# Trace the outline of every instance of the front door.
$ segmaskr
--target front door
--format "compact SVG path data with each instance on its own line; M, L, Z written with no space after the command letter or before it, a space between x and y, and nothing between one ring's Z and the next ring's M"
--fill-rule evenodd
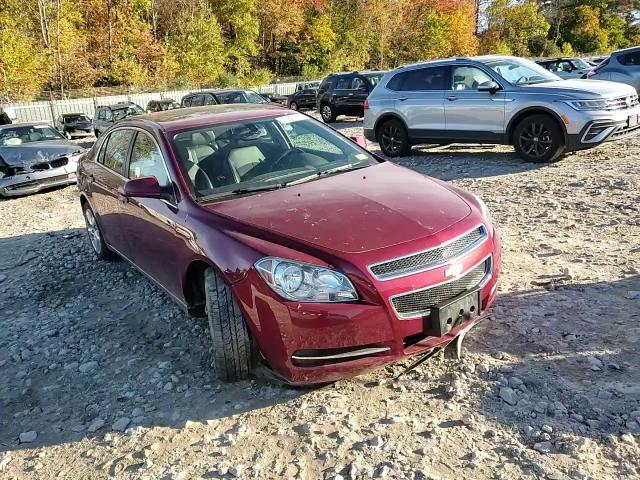
M177 207L173 186L159 146L149 133L138 130L132 146L128 170L129 179L152 176L156 178L161 187L168 195L167 199L138 198L128 197L122 222L123 231L128 243L128 258L132 262L176 297L181 298L181 271L179 267L180 259L184 257L188 248L184 235L178 235L178 231L183 231L181 215Z
M98 219L105 242L122 254L126 255L126 240L122 234L121 221L121 216L125 211L125 200L122 194L125 182L125 166L129 148L134 132L129 129L119 129L112 132L103 142L96 163L88 167L88 179L90 186L93 209Z
M453 138L459 138L466 141L477 139L479 143L484 142L499 142L505 134L505 108L506 96L503 90L492 93L485 91L478 91L478 86L495 80L486 72L475 66L468 65L452 66L451 79L451 89L445 95L445 113L447 133Z

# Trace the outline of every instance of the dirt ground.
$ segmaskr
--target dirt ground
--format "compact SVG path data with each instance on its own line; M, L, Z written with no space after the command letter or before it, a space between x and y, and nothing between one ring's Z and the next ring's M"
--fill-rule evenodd
M400 164L468 189L485 199L503 236L504 253L499 296L489 316L468 338L463 362L435 358L395 382L391 380L409 361L321 388L306 390L286 388L262 378L235 384L221 384L211 375L208 331L204 322L188 317L161 292L125 262L98 263L86 239L75 186L0 203L0 478L84 479L113 478L186 480L203 478L318 479L377 478L410 479L640 479L640 145L640 138L574 154L551 166L523 163L508 147L458 146L417 149ZM335 125L348 136L361 132L360 122L343 122Z

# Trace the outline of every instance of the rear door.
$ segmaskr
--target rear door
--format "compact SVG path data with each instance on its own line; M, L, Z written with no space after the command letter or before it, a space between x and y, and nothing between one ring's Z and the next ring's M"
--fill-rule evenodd
M395 108L400 114L408 127L410 138L417 140L427 140L446 136L445 127L444 98L446 87L449 81L449 66L434 66L432 67L423 67L400 72L388 81L386 88L394 92L394 102Z
M479 142L496 142L501 140L505 131L504 119L505 105L505 92L501 90L494 93L483 91L478 91L478 86L493 81L499 84L488 72L474 65L452 65L450 89L445 96L445 113L447 133L453 138L459 138L466 141L475 140Z
M352 115L352 98L354 93L352 89L353 75L345 76L338 77L332 96L333 104L335 105L338 114L343 114Z
M105 240L108 244L119 252L127 256L127 245L122 230L122 215L126 213L125 205L126 201L122 194L126 180L125 173L125 165L134 131L124 128L113 131L103 142L95 164L89 174L89 183L93 201L92 204L98 219Z

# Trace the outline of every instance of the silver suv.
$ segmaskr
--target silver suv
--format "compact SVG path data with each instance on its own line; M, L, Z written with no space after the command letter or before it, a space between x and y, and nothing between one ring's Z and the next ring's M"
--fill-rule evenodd
M563 153L593 147L605 141L640 133L640 109L635 89L627 85L612 82L584 80L563 80L531 61L510 56L484 56L480 57L451 59L427 62L400 67L386 74L369 96L365 105L364 133L369 140L378 142L384 154L391 157L407 155L412 145L465 143L511 144L524 160L536 162L549 162L558 159Z
M594 69L587 74L587 78L597 80L609 80L628 84L634 87L638 91L640 91L640 47L627 48L629 49L619 50L614 52Z

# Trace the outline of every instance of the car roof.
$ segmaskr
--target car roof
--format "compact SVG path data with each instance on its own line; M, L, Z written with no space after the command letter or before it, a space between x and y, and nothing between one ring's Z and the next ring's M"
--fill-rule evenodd
M126 107L132 105L136 105L132 102L126 101L128 102L119 102L114 104L106 105L99 105L95 108L106 108L117 109Z
M241 92L252 91L248 89L236 88L227 88L225 89L211 89L201 90L203 91L192 92L184 96L189 96L208 93L217 94L222 93L226 93Z
M300 113L282 106L266 104L224 104L182 109L177 109L158 112L132 117L120 123L122 126L131 125L143 125L153 128L159 128L168 132L173 132L187 129L260 118L279 117L286 115L300 115Z
M2 125L0 125L0 129L3 129L15 127L41 126L46 126L51 127L51 123L44 121L37 121L35 122L28 122L14 123Z
M62 117L73 116L86 115L84 116L88 115L83 112L68 112L70 113L65 113L61 114Z

